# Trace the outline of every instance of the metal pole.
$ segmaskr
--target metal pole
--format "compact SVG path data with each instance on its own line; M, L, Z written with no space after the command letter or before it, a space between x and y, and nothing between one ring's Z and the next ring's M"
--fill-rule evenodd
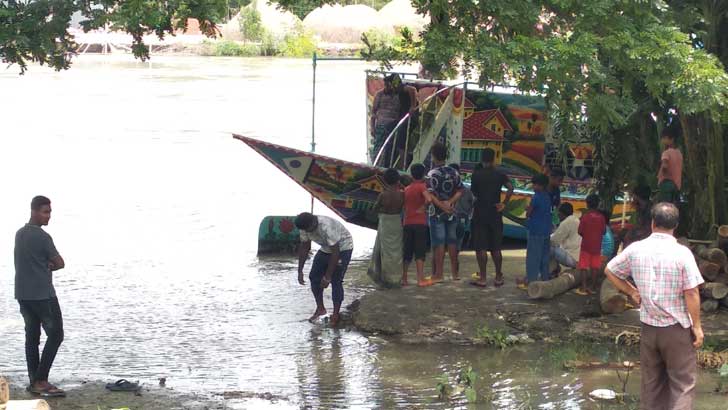
M311 152L314 153L316 145L315 140L315 115L316 93L316 77L317 59L317 55L314 51L312 58L313 77L312 82L312 110L311 133ZM311 213L315 212L314 211L314 197L315 196L311 195Z

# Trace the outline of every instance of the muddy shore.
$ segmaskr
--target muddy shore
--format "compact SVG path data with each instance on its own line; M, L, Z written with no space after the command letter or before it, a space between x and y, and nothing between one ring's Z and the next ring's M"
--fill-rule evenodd
M150 410L211 410L259 408L278 403L286 403L288 399L267 393L262 393L238 391L229 391L204 395L191 394L178 392L172 388L150 385L142 383L142 390L137 394L130 392L112 392L106 389L104 384L99 382L76 382L65 380L59 380L56 384L67 392L67 397L61 398L49 398L45 399L53 410L97 410L120 409L124 408ZM24 381L10 379L11 389L11 400L31 400L39 398L27 392L23 386Z
M522 339L557 343L582 339L614 343L617 337L639 333L639 311L633 309L617 315L602 315L597 294L586 297L567 292L551 300L530 300L525 292L516 288L515 279L525 276L525 250L504 250L504 273L506 284L497 289L492 286L494 268L489 260L489 287L484 289L469 285L470 275L478 270L474 252L464 252L460 257L462 281L456 282L450 281L448 262L445 266L446 283L426 288L409 287L391 290L379 290L368 293L351 305L353 325L363 333L389 336L403 343L448 343L464 345L488 344L487 335L492 333L511 335L511 340ZM703 314L703 326L707 337L711 342L723 345L728 343L728 312L720 309L717 313Z

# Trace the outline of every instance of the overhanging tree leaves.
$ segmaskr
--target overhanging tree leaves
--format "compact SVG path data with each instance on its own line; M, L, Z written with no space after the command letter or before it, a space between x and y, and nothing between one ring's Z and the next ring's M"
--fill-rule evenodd
M76 13L80 13L87 19L81 23L85 31L102 28L127 32L133 37L132 51L135 56L143 60L149 57L149 49L143 42L143 35L156 34L160 39L167 35L173 35L176 30L185 30L189 18L198 19L201 32L209 36L216 36L218 32L215 22L227 15L227 0L169 0L165 1L135 0L0 0L0 60L9 64L17 64L23 73L26 69L29 61L48 65L58 70L69 68L76 46L72 35L69 31L71 17Z

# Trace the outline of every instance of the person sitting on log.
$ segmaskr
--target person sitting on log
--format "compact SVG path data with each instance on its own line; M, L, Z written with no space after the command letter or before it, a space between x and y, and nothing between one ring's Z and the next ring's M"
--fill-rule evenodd
M552 260L556 266L556 270L551 272L552 277L557 276L561 269L561 265L574 269L577 267L582 239L578 232L579 222L579 218L573 214L573 206L569 203L565 202L560 205L558 210L560 223L555 232L550 236L551 250L550 254Z
M599 201L599 197L594 194L590 194L586 199L588 209L586 213L582 214L578 231L582 238L581 248L578 265L581 275L581 287L577 289L576 293L583 296L590 294L596 293L596 289L598 274L602 264L601 253L602 239L606 231L606 221L603 215L598 211ZM587 286L587 271L591 271L591 287Z

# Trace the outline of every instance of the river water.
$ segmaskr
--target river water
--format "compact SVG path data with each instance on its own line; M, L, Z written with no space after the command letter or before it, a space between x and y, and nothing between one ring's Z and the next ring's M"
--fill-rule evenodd
M566 373L560 369L560 353L534 346L503 351L458 347L406 346L344 330L333 330L304 321L314 308L308 288L296 284L294 258L257 259L256 255L257 225L264 215L292 215L309 208L309 197L289 179L229 134L234 132L302 149L310 148L311 65L309 60L207 58L154 56L152 63L135 62L128 56L83 56L66 72L58 73L35 66L19 77L15 66L0 72L0 167L2 199L0 218L0 373L21 381L24 377L23 324L13 297L13 233L27 220L30 198L40 193L53 199L53 217L48 228L68 266L54 275L67 333L50 377L66 386L85 380L113 380L124 377L151 385L164 376L175 390L211 395L227 391L268 392L282 398L274 403L253 399L229 402L233 408L447 408L468 406L463 393L446 402L436 399L438 378L446 377L452 385L464 367L472 366L479 376L476 386L481 398L477 408L518 409L598 409L585 395L593 388L618 386L614 372ZM357 62L323 62L318 67L317 112L317 152L356 162L365 162L364 72L373 66ZM357 247L349 274L345 305L369 290L364 279L365 261L373 243L373 232L350 225ZM717 400L702 394L699 408L717 408ZM635 376L627 391L638 392ZM332 214L317 204L317 213Z

